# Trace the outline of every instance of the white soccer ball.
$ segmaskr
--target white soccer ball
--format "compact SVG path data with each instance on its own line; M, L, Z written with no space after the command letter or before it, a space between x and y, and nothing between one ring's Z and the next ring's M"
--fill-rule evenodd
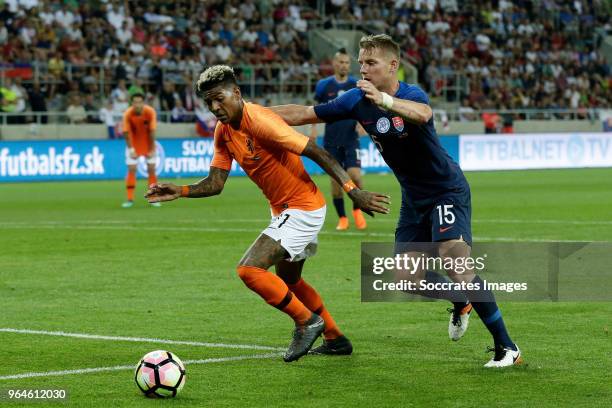
M181 360L175 355L167 351L161 350L156 350L145 355L136 366L135 375L135 380L138 387L147 397L157 397L161 398L174 397L180 392L185 383L186 374L185 367Z

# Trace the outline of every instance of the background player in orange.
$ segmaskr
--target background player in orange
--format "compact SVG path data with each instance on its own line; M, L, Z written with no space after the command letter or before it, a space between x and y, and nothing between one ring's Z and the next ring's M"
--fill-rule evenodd
M233 161L237 161L251 179L259 186L271 204L272 220L243 256L237 268L238 275L250 289L259 294L266 302L289 315L296 323L292 341L283 359L288 362L296 360L307 353L318 336L324 332L324 343L314 351L320 354L352 354L352 344L340 331L316 290L301 278L304 261L316 251L317 236L324 222L326 209L324 197L305 170L300 155L311 158L341 185L358 207L371 215L373 211L387 214L388 196L360 190L333 157L309 138L295 131L271 110L255 104L244 102L232 69L222 64L208 68L202 73L196 85L196 93L202 97L218 120L214 136L215 152L208 177L193 185L156 184L151 186L146 196L150 202L168 201L181 197L206 197L216 195L222 191ZM276 276L267 270L274 265L276 269Z
M148 186L157 182L156 170L155 166L156 160L155 134L157 123L155 110L144 103L144 95L141 93L134 93L131 97L131 107L126 110L123 116L125 137L127 146L126 151L126 162L128 169L128 173L126 178L127 200L121 207L128 208L133 206L134 192L136 181L136 171L139 157L143 155L146 159L148 176ZM154 206L159 207L161 203L150 203Z

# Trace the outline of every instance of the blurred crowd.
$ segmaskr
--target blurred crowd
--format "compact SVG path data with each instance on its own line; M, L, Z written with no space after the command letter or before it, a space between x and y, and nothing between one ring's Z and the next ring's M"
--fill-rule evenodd
M98 117L86 116L82 111L106 109L112 105L118 113L129 101L130 91L141 90L146 93L148 102L161 111L172 111L171 119L178 122L191 119L189 113L197 112L199 103L191 91L191 84L205 66L218 63L233 65L252 64L260 67L255 70L238 70L239 76L256 76L260 82L272 81L280 75L287 81L303 81L306 72L317 73L318 68L311 59L306 40L307 21L317 16L305 0L277 1L265 0L149 1L0 0L0 52L5 75L1 94L3 111L24 112L27 104L32 111L58 111L81 112L70 116L71 121L77 123L103 120ZM30 84L36 63L44 76L36 83ZM23 120L16 116L11 120L19 122Z
M362 21L390 34L401 43L401 47L410 62L418 68L420 82L432 95L445 97L449 101L460 101L463 108L482 109L581 109L612 106L612 75L603 55L597 51L604 35L612 35L611 4L608 0L523 0L513 1L503 0L481 1L437 0L358 1L333 0L335 18Z
M66 111L71 122L118 122L121 112L129 103L129 95L137 90L146 94L147 102L160 111L172 112L166 119L177 122L199 120L207 126L215 122L193 93L190 85L205 66L217 63L233 65L253 64L256 68L237 70L241 80L254 78L263 83L276 81L279 77L304 89L306 77L318 78L330 74L328 64L312 60L305 35L314 20L328 26L334 22L348 22L373 32L388 32L400 43L404 55L418 70L419 81L433 96L460 102L467 119L472 110L538 108L582 109L612 106L610 67L598 52L600 33L611 30L609 1L603 0L464 1L452 0L326 0L324 17L316 12L320 9L318 0L180 0L176 1L138 0L0 0L0 67L4 74L0 91L0 107L6 112ZM37 65L43 74L39 82L34 81L32 75ZM258 96L265 97L267 88L258 86ZM10 120L19 124L27 119L17 115Z

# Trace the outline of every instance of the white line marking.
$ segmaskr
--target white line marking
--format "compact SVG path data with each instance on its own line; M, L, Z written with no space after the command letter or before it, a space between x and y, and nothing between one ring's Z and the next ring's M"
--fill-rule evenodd
M50 331L23 329L7 328L0 328L0 332L18 334L33 334L76 338L96 340L121 341L165 344L182 345L216 348L241 349L262 350L274 351L282 350L282 348L266 346L237 344L214 343L187 341L150 338L115 336L98 335L79 333L71 333L60 331Z
M505 224L549 224L572 225L583 225L587 226L594 225L612 225L612 220L590 221L584 220L532 220L510 219L474 219L473 222L476 223L482 223Z
M88 368L68 370L26 373L4 376L0 376L0 380L5 380L20 379L38 377L58 376L80 374L127 370L134 370L136 365L127 365L107 367ZM192 364L202 364L238 361L250 359L264 359L278 357L281 353L268 353L270 354L251 355L230 357L214 358L195 360L186 360L183 362L187 365Z
M6 228L29 229L60 229L93 230L145 231L191 232L235 232L258 233L264 229L244 228L229 228L225 227L221 228L199 227L153 227L133 226L125 225L121 226L109 225L66 225L62 224L54 225L7 225L0 222L0 227ZM609 241L555 239L530 237L528 238L473 236L473 241L494 242L607 242ZM394 237L394 233L364 232L349 232L321 231L320 235L329 235L341 237L359 236L364 238L373 237Z
M569 220L551 219L545 220L509 219L472 219L473 223L515 224L549 224L582 225L612 225L612 220ZM131 224L150 224L153 222L146 220L83 220L81 221L72 221L68 222L62 221L41 221L34 224L30 222L10 221L0 222L0 225L59 225L118 224L123 226ZM206 220L206 224L215 223L248 223L265 224L270 222L270 219L263 218L259 219L255 218L245 219L231 218L233 219L212 219ZM397 223L397 219L382 218L378 218L372 222L379 223ZM173 220L172 224L187 224L197 226L197 222L186 220Z
M39 224L41 225L15 224L8 224L0 223L0 227L4 228L23 229L60 229L93 230L109 230L132 231L158 231L181 232L238 232L257 233L262 231L267 224L262 225L261 229L249 228L238 228L222 227L216 228L212 227L165 227L161 226L157 227L133 226L127 225L67 225L63 224L51 225ZM363 237L372 236L394 237L394 233L362 232L364 233L352 232L331 232L323 231L319 234L342 236L359 236Z

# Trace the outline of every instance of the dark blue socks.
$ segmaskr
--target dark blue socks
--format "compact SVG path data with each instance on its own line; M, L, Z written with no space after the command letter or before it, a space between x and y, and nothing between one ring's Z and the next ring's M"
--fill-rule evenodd
M516 350L516 346L512 341L508 333L492 292L488 289L484 290L484 283L481 278L477 275L472 282L474 283L478 283L481 289L478 292L476 296L480 300L486 299L486 302L480 302L472 301L473 307L487 328L494 338L495 345L500 345Z
M333 198L333 203L339 217L345 217L346 215L344 207L344 202L343 198Z

